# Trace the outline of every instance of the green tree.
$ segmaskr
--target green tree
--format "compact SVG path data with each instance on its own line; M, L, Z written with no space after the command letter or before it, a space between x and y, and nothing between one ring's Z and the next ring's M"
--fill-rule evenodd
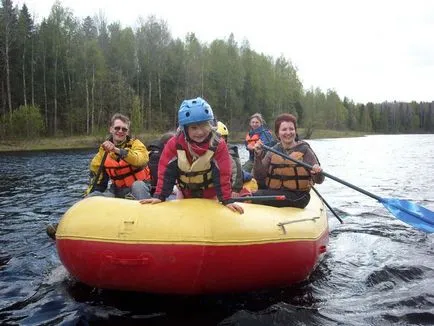
M386 105L382 104L380 104L379 111L379 121L377 125L378 125L378 131L385 132L390 132L389 121L389 111Z
M131 129L135 131L136 132L141 130L142 128L142 122L143 120L141 116L142 112L141 113L140 101L139 96L135 95L132 100L132 105L130 114L131 124Z
M1 48L1 52L4 65L5 76L5 80L4 80L6 87L7 105L10 119L12 119L12 91L11 78L12 72L11 70L13 66L12 61L13 56L10 55L16 46L16 36L17 14L16 10L13 7L12 0L2 0L2 7L0 11L0 20L1 42L2 40Z
M348 116L348 112L346 108L343 104L335 90L328 90L326 96L324 105L323 110L325 121L325 127L329 129L336 129L334 130L342 129L345 127Z
M189 33L186 37L185 46L186 50L185 73L186 80L185 85L185 89L184 93L186 97L190 98L198 96L204 96L204 82L205 78L204 63L205 63L204 56L205 49L204 49L199 41L196 37L194 33Z
M56 1L52 7L46 25L47 38L46 39L49 46L45 48L47 55L46 64L47 81L50 85L48 98L52 99L52 103L51 118L49 114L50 129L51 133L55 135L60 134L62 127L61 123L64 122L65 112L59 111L63 108L67 98L66 84L64 72L65 72L65 62L68 55L67 50L68 40L73 31L75 25L74 18L70 10L63 7L59 1ZM63 95L61 90L63 85Z
M184 44L180 39L170 41L167 51L166 66L167 68L165 78L165 84L167 89L166 104L166 114L167 124L163 126L164 130L176 128L177 120L177 114L179 106L184 97L184 91L186 87L186 73L185 69L186 51Z
M346 127L351 130L358 130L359 127L357 117L356 106L353 101L346 97L344 97L343 105L344 105L348 114L347 115Z
M324 117L324 112L323 108L325 107L326 97L324 93L318 88L314 89L312 88L306 91L301 101L301 105L303 109L303 125L302 125L305 129L305 133L304 138L310 138L313 134L316 129L320 129L325 126Z
M21 106L13 112L11 121L9 127L10 133L16 137L21 138L33 139L40 136L44 130L43 118L38 107L30 106Z
M18 23L18 28L17 38L19 45L19 50L21 54L21 74L22 84L23 100L24 106L27 106L28 79L30 74L28 73L32 68L31 62L29 60L30 56L28 54L32 52L31 45L32 35L34 30L33 23L29 13L26 5L24 4L19 14Z
M241 95L243 83L243 72L239 54L239 49L231 33L227 42L223 40L216 40L211 43L207 56L206 75L206 81L207 89L205 96L210 103L212 103L214 110L217 114L218 119L224 121L232 129L231 122L234 116L237 116L241 113L242 103Z
M362 131L371 132L372 130L372 124L371 117L369 113L369 107L366 105L363 104L359 106L360 117L359 119L360 123L360 127Z
M296 105L301 99L303 91L302 84L300 81L295 68L292 63L282 56L280 56L276 61L274 71L275 71L274 94L275 102L273 115L285 112L292 112L297 111Z
M143 115L146 119L147 128L153 125L160 129L163 121L164 107L171 101L166 101L165 97L162 92L166 89L166 84L168 68L166 64L168 59L168 48L171 38L166 22L157 20L154 16L149 16L147 20L141 19L139 28L136 32L137 44L138 62L140 73L139 83L142 84L137 88L142 89L143 107L146 102L146 115ZM147 95L145 101L145 92ZM156 114L154 118L154 111Z

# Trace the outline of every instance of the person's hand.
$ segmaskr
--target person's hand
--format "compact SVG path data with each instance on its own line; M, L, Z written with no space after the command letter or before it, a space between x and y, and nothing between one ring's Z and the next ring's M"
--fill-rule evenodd
M255 154L260 155L262 153L263 149L263 144L261 140L260 139L255 143L254 150Z
M239 212L237 213L243 214L244 212L243 208L237 204L235 203L228 203L230 204L226 204L225 206L234 212Z
M322 169L318 164L314 164L312 167L311 174L316 174L321 172L322 170Z
M101 145L106 152L114 152L116 147L115 146L111 141L107 140Z
M143 199L139 201L142 204L155 204L163 202L160 199L156 198L150 198L148 199Z

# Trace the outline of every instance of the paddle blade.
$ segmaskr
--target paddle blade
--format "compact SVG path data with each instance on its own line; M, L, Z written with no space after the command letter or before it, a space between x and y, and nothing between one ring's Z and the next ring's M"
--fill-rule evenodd
M380 202L396 217L406 223L413 226L418 229L428 233L434 233L434 212L429 210L426 208L415 204L409 201L391 198L387 199L385 198L381 198Z

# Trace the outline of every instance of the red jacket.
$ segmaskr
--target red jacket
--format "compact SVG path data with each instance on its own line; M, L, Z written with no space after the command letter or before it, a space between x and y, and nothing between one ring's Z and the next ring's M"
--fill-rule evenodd
M174 186L180 175L178 166L177 147L180 146L186 153L191 164L192 159L187 146L187 142L183 133L170 139L164 148L159 161L158 170L158 179L157 186L154 197L164 201L172 192ZM231 159L226 144L222 138L218 138L218 143L211 164L211 170L214 187L203 189L203 198L212 199L216 197L224 204L230 202L231 198ZM197 155L202 156L209 148L209 142L199 144L192 142L191 147ZM182 191L185 198L192 198L191 191L184 189Z

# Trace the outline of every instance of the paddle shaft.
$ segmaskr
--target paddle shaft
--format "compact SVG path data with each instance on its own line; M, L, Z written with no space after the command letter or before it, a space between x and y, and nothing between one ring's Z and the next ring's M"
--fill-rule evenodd
M312 188L314 191L318 196L324 203L329 209L333 214L339 221L342 225L344 223L343 221L334 210L322 196L318 191L317 189L312 186Z
M84 195L85 196L89 194L93 190L96 185L101 174L103 169L104 169L104 164L107 157L109 153L107 152L105 152L102 158L101 163L95 176L93 181L91 185L86 191Z
M335 176L323 171L320 173L327 177L347 186L366 195L379 201L382 202L382 198L376 195L356 186ZM304 162L297 160L270 147L265 145L262 145L263 148L278 155L282 156L282 157L300 165L310 170L312 170L312 166Z
M284 200L287 198L283 195L278 195L274 196L254 196L236 197L231 199L234 201L239 201L237 202L248 201L270 201L275 200L277 201Z

